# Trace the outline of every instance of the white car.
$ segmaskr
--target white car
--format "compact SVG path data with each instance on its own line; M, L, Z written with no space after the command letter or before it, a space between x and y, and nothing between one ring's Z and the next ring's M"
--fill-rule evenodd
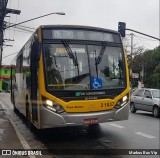
M160 90L158 89L151 89L145 88L142 88L135 90L132 94L131 96L130 109L132 113L134 113L138 110L149 111L147 112L152 112L155 117L159 117L160 115Z

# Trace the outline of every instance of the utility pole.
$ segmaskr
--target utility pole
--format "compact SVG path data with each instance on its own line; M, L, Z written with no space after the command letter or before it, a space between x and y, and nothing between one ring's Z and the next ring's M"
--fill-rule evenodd
M131 57L131 61L130 74L131 84L134 84L131 82L133 82L132 73L132 64L133 66L132 61L133 57L132 59L133 53L133 35L135 34L131 33L130 36L131 34L131 54L130 52ZM132 86L133 86L134 85L132 85Z
M3 33L5 26L4 19L5 17L8 13L17 14L19 15L21 12L20 10L10 9L11 8L6 8L7 6L8 0L0 0L0 70L1 68L2 58L3 44L4 40L3 37Z
M8 0L0 0L0 83L1 81L1 68L2 58L3 44L3 35L4 21L5 14L6 10L6 5L7 7Z
M3 46L4 38L3 33L5 26L6 28L4 21L5 16L9 13L16 14L20 14L21 11L19 10L17 10L6 8L7 6L8 0L0 0L0 81L2 80L1 76L1 72L2 58ZM10 45L5 45L8 46L12 46Z
M130 36L131 34L131 59L132 61L133 51L133 35L135 34L131 33Z
M144 61L142 67L142 71L141 78L142 76L141 81L142 85L144 82Z
M8 2L8 0L0 0L0 69L1 67L2 56L3 46L3 32L4 22L4 18L6 14L5 15L6 11L6 7Z

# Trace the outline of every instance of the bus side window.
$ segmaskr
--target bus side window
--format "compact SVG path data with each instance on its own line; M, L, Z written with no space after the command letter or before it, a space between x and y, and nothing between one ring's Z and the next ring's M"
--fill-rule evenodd
M30 64L30 48L28 47L26 47L23 52L23 73L24 87L28 89L32 88L31 87L31 79Z

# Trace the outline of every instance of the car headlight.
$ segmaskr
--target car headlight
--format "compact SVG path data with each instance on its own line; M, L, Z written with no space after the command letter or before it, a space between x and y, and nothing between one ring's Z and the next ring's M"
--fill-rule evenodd
M63 113L64 111L64 110L61 105L57 103L50 100L46 99L44 103L44 106L48 109L57 113Z
M126 95L118 101L115 107L116 108L118 109L122 107L127 103L129 99L128 95Z

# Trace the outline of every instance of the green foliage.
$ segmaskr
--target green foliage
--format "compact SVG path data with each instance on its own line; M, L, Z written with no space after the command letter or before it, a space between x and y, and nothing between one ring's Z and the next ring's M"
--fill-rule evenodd
M140 55L135 56L130 65L130 67L131 67L133 72L135 73L139 73L142 69L143 61L144 63L143 59L143 55L140 54Z
M133 72L141 74L139 73L141 72L143 67L144 67L144 83L145 87L153 88L157 88L160 89L160 47L158 47L153 50L149 50L145 52L142 54L136 55L132 60L129 65Z
M144 83L148 86L146 87L155 88L159 88L160 90L160 47L157 48L151 51L146 52L144 55L145 63L144 61L145 65L145 76L144 76L145 78Z

